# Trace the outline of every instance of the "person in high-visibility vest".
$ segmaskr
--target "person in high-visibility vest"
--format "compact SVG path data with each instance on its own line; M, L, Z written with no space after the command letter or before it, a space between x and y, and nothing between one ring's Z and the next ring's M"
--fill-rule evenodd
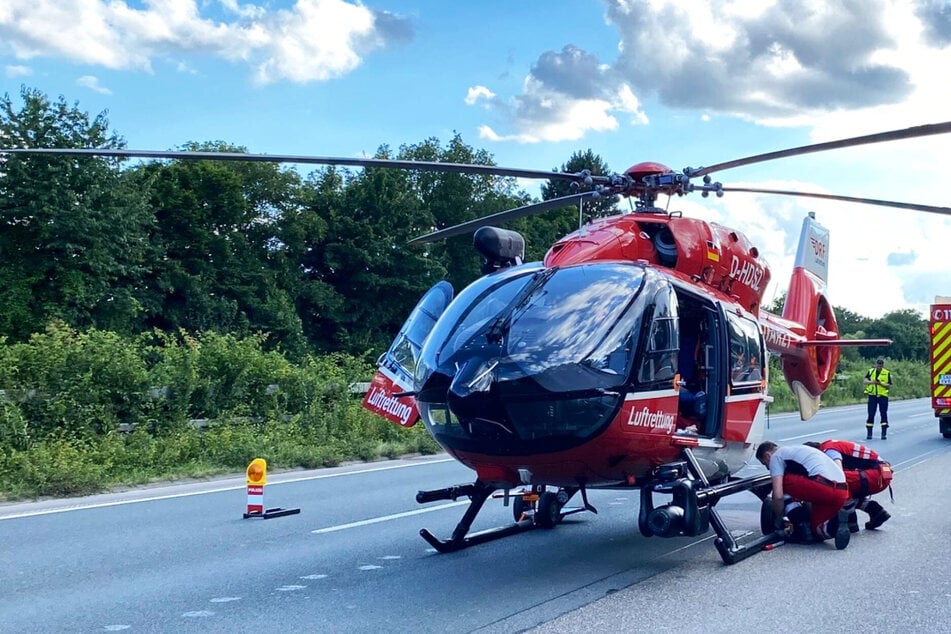
M863 381L865 388L864 392L868 397L868 414L866 424L867 440L872 440L876 408L880 414L881 420L881 439L886 439L888 424L888 404L889 390L892 384L890 371L884 368L884 363L883 359L878 359L875 366L868 371Z

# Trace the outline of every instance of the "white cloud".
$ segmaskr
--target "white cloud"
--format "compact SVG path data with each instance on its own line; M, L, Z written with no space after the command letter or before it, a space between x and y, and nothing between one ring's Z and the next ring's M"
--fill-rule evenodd
M108 95L112 94L112 91L101 85L98 78L90 75L80 77L76 80L76 84L94 91L98 93Z
M514 140L523 143L554 142L579 140L587 131L597 131L614 130L618 128L618 122L610 113L611 108L609 103L598 100L575 100L558 103L544 100L539 107L543 115L525 125L522 131L514 134L500 135L488 126L481 126L480 137L495 141Z
M497 96L490 90L484 86L478 86L470 87L465 98L465 103L468 105L473 105L481 101L490 101Z
M9 78L15 78L31 76L33 71L30 67L22 65L7 65L4 69L5 75Z
M242 18L254 19L258 19L262 17L266 14L266 8L251 4L240 4L235 0L219 0L220 4L228 11Z
M0 8L0 41L17 59L54 58L116 70L133 70L152 72L155 59L176 59L187 53L196 53L251 65L255 82L262 84L281 81L301 83L326 80L344 75L360 65L367 53L409 36L408 22L396 15L373 11L358 3L341 0L297 0L291 9L271 10L266 4L242 3L232 0L221 1L229 20L213 20L205 3L197 4L195 0L144 0L141 10L121 0L5 0L5 10Z
M504 126L512 128L512 132L500 133L486 124L480 128L480 137L495 141L515 141L522 143L573 141L582 138L586 133L616 130L620 126L615 114L624 113L630 115L630 123L643 124L648 122L638 99L626 84L616 86L607 82L603 76L606 71L603 67L594 66L595 77L572 76L567 68L590 65L591 59L578 60L578 49L567 48L560 54L551 53L545 62L546 68L536 67L524 81L522 94L506 103L487 90L493 97L490 102L493 112L502 116ZM574 95L558 88L560 81L571 83Z
M556 109L574 110L574 102L595 98L605 101L604 117L629 112L632 124L646 123L649 114L640 105L650 96L665 106L738 118L770 126L815 126L819 137L825 127L834 132L831 138L849 136L851 129L882 130L882 120L889 120L888 129L946 118L944 107L951 95L947 82L936 80L935 70L951 65L951 46L927 44L921 6L905 0L875 0L841 3L778 0L684 3L673 0L609 0L606 21L616 29L619 38L617 59L603 61L573 45L540 54L519 95L496 98L492 113L500 120L492 129L512 129L497 138L515 140L557 140L565 116ZM574 124L583 133L605 128L579 121ZM557 107L531 108L543 101Z

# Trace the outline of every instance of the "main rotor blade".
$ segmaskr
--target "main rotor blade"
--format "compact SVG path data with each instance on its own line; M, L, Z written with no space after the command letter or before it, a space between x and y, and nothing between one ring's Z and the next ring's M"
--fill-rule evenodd
M784 190L737 187L722 187L724 192L742 192L784 195L822 199L889 207L927 212L944 215L951 215L951 208L875 199L818 193Z
M408 244L418 244L434 242L443 239L473 232L482 227L536 214L546 211L571 206L575 206L581 201L592 198L599 195L595 192L583 192L520 207L500 212L433 232L410 240Z
M184 151L168 151L84 148L10 148L0 150L0 154L28 154L105 157L126 159L133 158L189 160L207 160L307 164L386 168L472 174L535 179L554 179L572 181L583 181L583 175L562 172L511 168L474 164L384 159L372 159L266 154L255 154L234 152Z
M690 170L688 175L692 178L699 177L718 171L781 158L842 148L898 140L942 134L951 132L951 122L924 125L902 129L827 142L760 154Z

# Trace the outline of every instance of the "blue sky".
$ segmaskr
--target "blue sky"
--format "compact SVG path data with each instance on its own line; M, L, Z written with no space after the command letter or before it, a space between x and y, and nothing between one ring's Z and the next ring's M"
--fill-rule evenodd
M613 0L533 1L371 0L4 0L0 5L0 76L4 92L16 97L22 84L68 100L94 115L107 109L111 126L135 149L172 149L190 141L223 140L254 152L332 156L371 156L382 143L395 148L434 137L446 142L458 131L466 143L489 151L500 165L536 169L560 167L576 150L593 149L617 172L646 159L682 169L805 144L951 119L948 70L951 66L951 7L946 0L731 0ZM948 250L951 240L951 218L841 203L735 193L711 201L693 195L672 201L669 207L737 228L749 236L771 264L775 294L785 290L802 215L811 210L831 230L830 297L834 304L874 318L901 307L922 310L938 295L951 295ZM951 149L951 135L780 160L713 174L726 185L774 187L948 206L945 164Z

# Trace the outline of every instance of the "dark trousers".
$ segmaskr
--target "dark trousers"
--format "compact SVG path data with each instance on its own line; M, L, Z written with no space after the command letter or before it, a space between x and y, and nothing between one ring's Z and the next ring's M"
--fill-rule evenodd
M888 408L888 396L880 396L870 395L868 398L868 415L866 425L869 431L874 427L875 415L877 409L880 413L881 419L881 426L884 431L888 426L888 418L887 414Z

